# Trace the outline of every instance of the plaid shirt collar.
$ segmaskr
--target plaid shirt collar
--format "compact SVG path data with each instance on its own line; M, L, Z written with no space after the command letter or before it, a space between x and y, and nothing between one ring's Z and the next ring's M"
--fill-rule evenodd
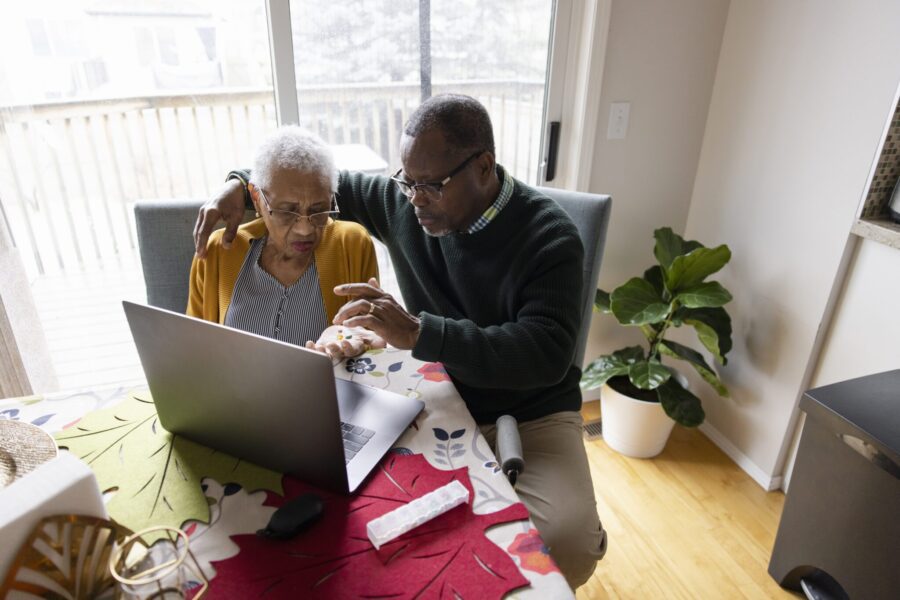
M499 213L506 205L513 194L514 184L513 178L508 171L498 165L497 169L502 181L501 189L496 199L477 220L463 232L467 234L473 234L485 228Z

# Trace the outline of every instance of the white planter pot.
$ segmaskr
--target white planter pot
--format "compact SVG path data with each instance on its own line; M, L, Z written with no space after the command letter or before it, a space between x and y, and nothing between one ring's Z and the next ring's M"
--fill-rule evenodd
M675 423L671 418L666 415L660 403L638 400L622 394L605 384L601 387L601 410L603 439L610 448L624 455L637 458L649 458L657 455L663 450Z

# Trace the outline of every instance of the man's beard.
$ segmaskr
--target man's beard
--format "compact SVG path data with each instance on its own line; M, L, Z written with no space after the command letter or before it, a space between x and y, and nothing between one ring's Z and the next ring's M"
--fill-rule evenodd
M430 231L424 227L422 227L423 231L430 237L434 237L437 238L447 236L452 232L448 229L442 229L434 232Z
M428 225L420 223L420 226L429 237L443 237L453 232L451 228L447 224L446 219L442 218L434 219L433 216L429 216L430 223Z

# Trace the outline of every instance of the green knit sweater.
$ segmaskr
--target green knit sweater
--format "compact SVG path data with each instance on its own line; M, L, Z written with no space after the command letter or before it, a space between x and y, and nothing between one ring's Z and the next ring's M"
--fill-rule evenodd
M342 219L357 221L388 247L406 308L422 320L421 335L411 354L419 360L442 362L478 424L492 423L502 414L511 414L523 422L557 412L581 409L580 369L572 365L581 316L583 246L575 226L559 206L533 188L516 181L514 193L505 208L485 228L473 234L452 234L437 238L426 235L416 219L412 206L388 177L341 172L338 196Z

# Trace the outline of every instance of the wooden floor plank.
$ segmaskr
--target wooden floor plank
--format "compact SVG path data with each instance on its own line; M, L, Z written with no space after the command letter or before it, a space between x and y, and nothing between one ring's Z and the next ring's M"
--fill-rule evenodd
M780 588L767 574L767 566L784 501L782 492L766 492L699 431L676 427L664 452L654 459L631 459L609 449L601 439L586 444L600 515L609 536L608 554L599 564L591 580L577 592L578 599L599 598L769 599L796 598L800 596ZM582 414L587 419L599 417L599 402L585 404Z

